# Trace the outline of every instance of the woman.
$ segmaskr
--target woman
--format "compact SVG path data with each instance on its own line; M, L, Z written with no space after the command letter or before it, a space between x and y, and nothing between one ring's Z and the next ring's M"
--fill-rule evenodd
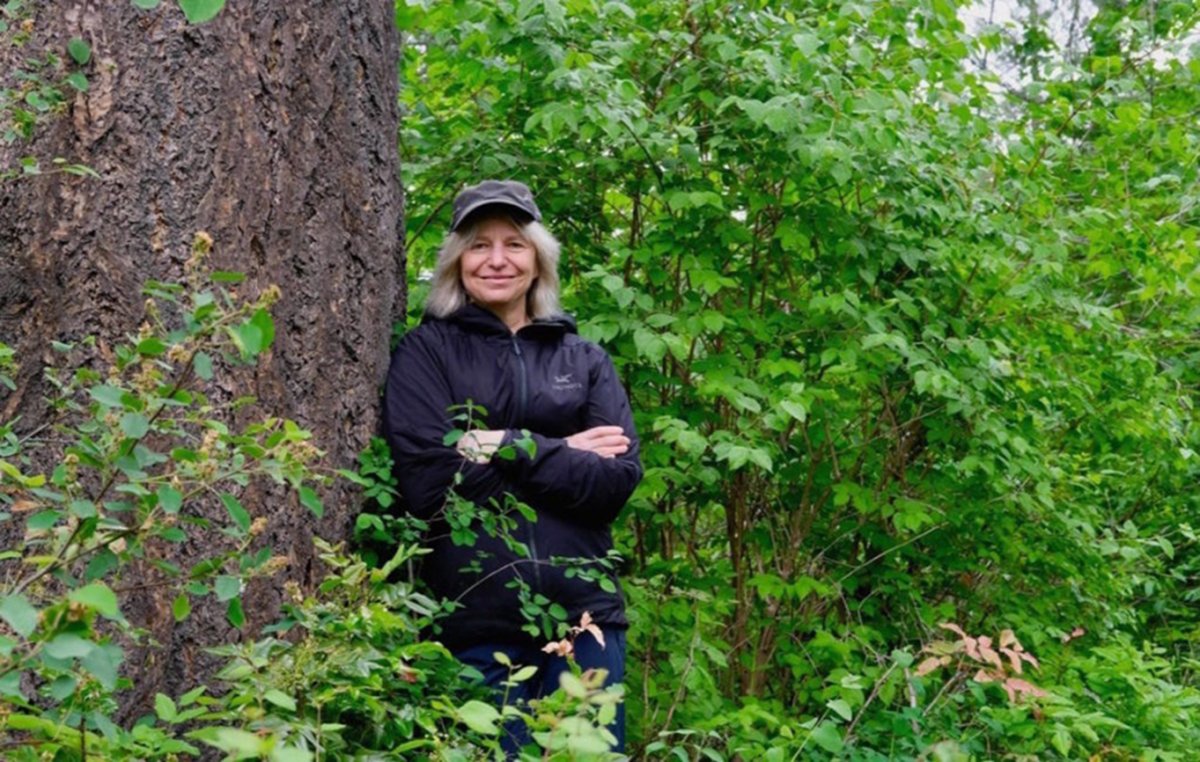
M559 311L557 265L560 245L541 223L541 215L527 186L513 181L485 181L462 191L454 200L451 229L440 250L423 324L403 338L393 355L385 396L385 424L400 490L410 513L431 522L431 553L423 563L422 576L437 595L460 604L442 623L442 641L497 689L509 672L492 655L503 650L513 663L541 667L532 682L507 689L509 702L553 692L566 661L541 651L547 637L532 638L521 605L541 596L566 610L568 624L578 625L586 611L604 634L603 645L587 631L576 638L573 655L582 668L605 668L610 683L623 680L625 608L610 566L600 563L612 551L611 525L641 477L637 440L627 397L604 350L576 335L574 322ZM534 509L536 521L508 510L516 525L508 537L483 531L483 521L473 523L474 542L461 546L462 534L449 532L447 491L451 490L481 511L503 512L509 494ZM468 402L483 409L470 413L470 431L451 446L446 434L465 425L456 417ZM624 750L623 712L611 728ZM527 740L519 731L505 740L510 752Z

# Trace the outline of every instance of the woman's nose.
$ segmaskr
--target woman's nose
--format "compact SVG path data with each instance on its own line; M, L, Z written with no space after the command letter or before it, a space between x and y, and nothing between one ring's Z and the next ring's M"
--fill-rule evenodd
M502 243L498 243L491 246L488 253L488 264L493 267L502 267L505 263L505 251Z

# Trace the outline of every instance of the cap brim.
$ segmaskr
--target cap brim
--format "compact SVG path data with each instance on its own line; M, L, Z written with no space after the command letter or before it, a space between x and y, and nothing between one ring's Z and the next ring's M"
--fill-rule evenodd
M479 211L487 207L503 207L518 213L522 217L532 220L538 219L526 209L519 205L508 201L488 199L477 202L469 206L461 212L457 222L452 224L451 232L455 232L473 215Z

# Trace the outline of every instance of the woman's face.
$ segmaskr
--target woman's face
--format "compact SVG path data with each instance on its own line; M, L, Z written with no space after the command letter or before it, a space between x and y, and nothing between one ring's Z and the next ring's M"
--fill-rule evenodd
M520 231L504 219L488 219L481 222L472 241L460 259L461 281L467 293L473 301L501 315L524 306L526 296L538 274L536 252L532 244L521 235Z

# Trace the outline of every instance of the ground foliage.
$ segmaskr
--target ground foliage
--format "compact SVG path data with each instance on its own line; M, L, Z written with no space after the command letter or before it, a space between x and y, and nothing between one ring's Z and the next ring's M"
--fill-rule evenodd
M1058 45L1041 20L968 36L951 2L878 4L459 2L398 5L410 251L417 294L458 187L483 175L526 179L563 242L567 298L587 334L612 350L637 407L647 478L618 525L633 623L627 697L634 757L696 759L1189 759L1200 746L1196 647L1195 426L1197 65L1185 45L1196 19L1191 3L1104 4L1071 46ZM21 527L22 545L0 549L0 749L13 759L172 758L215 747L233 758L492 757L500 722L521 712L535 728L533 758L592 758L612 696L579 674L539 707L498 710L473 691L446 649L419 636L441 608L410 583L421 529L393 514L387 448L368 449L357 472L327 472L306 432L288 421L255 418L249 400L210 401L205 388L226 367L252 362L271 346L273 290L248 303L228 295L237 273L205 274L200 262L212 241L198 235L188 282L147 284L147 319L100 369L71 370L72 345L53 346L54 431L21 434L19 418L0 420L0 519ZM240 629L244 585L281 570L261 538L268 512L237 497L260 479L284 483L310 511L323 510L316 488L332 477L357 481L374 504L357 522L371 545L360 557L322 544L328 576L315 592L289 586L282 621L242 645L218 648L229 663L215 684L156 699L153 711L129 727L114 723L126 645L146 637L124 617L126 597L149 585L171 590L171 617L186 619L195 600L215 599ZM0 100L5 141L22 140L61 111L90 52L76 40L13 68ZM169 563L171 544L215 538L213 557L187 570ZM4 44L19 47L26 2L2 5ZM0 177L87 168L34 158ZM12 387L12 349L0 342L0 401ZM221 2L179 2L185 12L217 13ZM982 64L990 58L1014 73L998 79ZM205 496L219 502L216 517L199 511Z
M484 176L525 179L564 246L565 295L585 334L610 349L634 399L647 477L618 525L633 619L629 709L636 754L747 758L1186 758L1198 744L1195 494L1196 156L1200 64L1186 44L1197 20L1193 3L1103 3L1070 47L1056 43L1041 18L969 35L953 2L460 2L396 5L403 36L401 135L415 308L456 188ZM982 67L987 60L1009 65L1003 78Z

